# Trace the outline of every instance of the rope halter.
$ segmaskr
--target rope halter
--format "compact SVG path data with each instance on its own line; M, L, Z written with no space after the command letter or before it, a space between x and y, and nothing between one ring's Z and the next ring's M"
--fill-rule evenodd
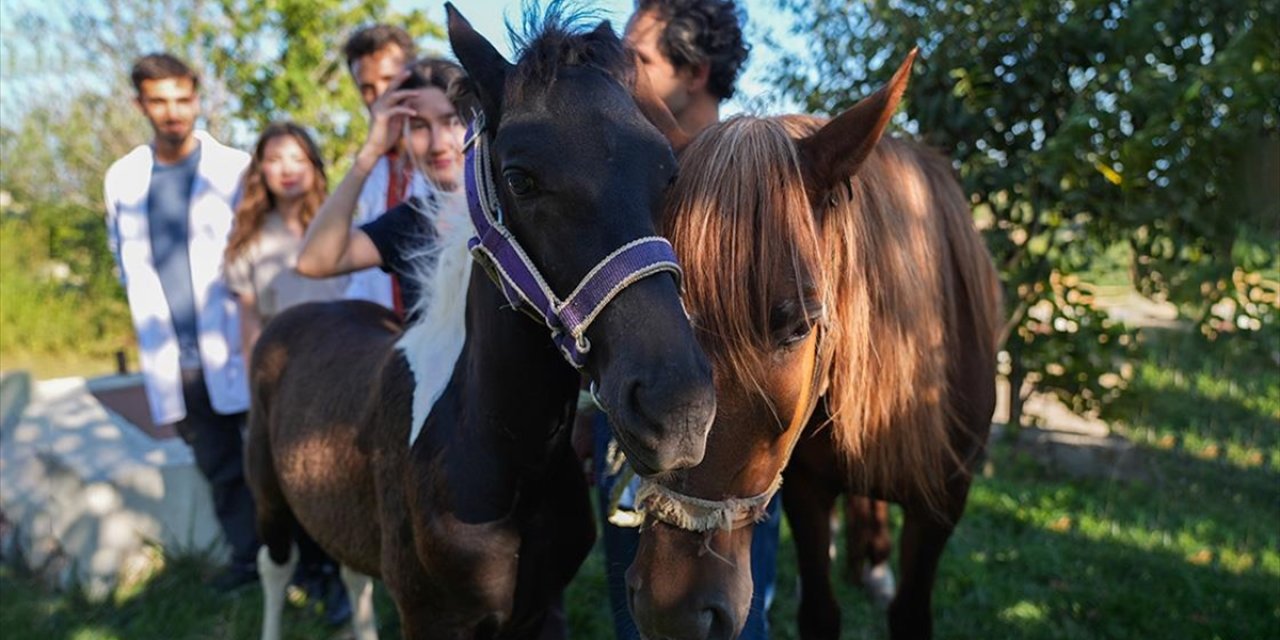
M584 334L609 302L628 286L646 277L663 272L673 273L679 286L682 274L673 249L666 239L656 236L641 237L618 247L594 266L566 298L561 299L555 293L506 225L494 178L483 114L469 126L465 168L465 186L469 211L476 233L468 245L474 259L490 276L511 306L528 314L550 329L552 339L570 365L581 370L592 345Z

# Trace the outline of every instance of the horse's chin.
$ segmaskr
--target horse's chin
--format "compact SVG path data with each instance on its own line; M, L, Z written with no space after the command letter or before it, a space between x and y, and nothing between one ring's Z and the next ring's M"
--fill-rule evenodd
M673 640L728 640L740 635L749 612L753 585L749 569L751 538L749 531L699 533L677 528L659 521L650 521L643 528L634 561L626 574L628 606L643 637L666 638Z
M650 477L659 473L659 470L649 466L636 457L628 456L628 463L637 474L646 477Z

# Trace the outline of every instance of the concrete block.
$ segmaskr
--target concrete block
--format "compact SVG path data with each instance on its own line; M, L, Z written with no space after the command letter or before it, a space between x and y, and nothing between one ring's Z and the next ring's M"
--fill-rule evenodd
M81 377L38 382L32 388L30 399L14 426L0 434L0 510L28 567L49 575L65 586L78 582L91 599L108 597L122 571L145 558L147 544L161 544L167 553L208 552L225 557L207 483L196 468L190 449L179 438L155 438L99 402L93 387L126 388L130 380L87 381Z

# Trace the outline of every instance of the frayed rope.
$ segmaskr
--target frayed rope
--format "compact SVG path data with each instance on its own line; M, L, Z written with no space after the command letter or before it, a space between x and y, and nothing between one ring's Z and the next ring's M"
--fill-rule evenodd
M642 479L637 495L637 510L650 517L684 530L698 532L706 532L718 529L730 531L751 524L757 523L767 517L767 506L782 484L782 475L778 474L773 483L767 491L758 495L742 498L730 498L718 501L699 498L679 493L649 479Z

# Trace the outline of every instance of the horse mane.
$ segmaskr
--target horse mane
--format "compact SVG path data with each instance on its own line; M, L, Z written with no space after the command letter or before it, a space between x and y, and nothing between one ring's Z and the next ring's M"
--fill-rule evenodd
M587 22L598 18L598 13L560 0L551 0L542 11L536 6L525 5L521 32L508 23L509 35L514 48L520 53L513 71L507 79L506 89L509 100L520 101L526 100L526 93L545 91L553 85L564 67L585 67L599 70L628 88L633 84L634 68L619 38L610 30L607 34L588 28Z
M807 286L823 289L822 282L805 283L806 276L821 277L819 232L814 222L804 190L787 187L801 184L798 159L786 131L774 120L739 115L702 132L681 155L679 174L667 193L664 211L664 235L672 242L686 274L684 298L699 333L710 338L701 342L713 364L738 380L757 381L774 346L770 328L773 300L794 298ZM796 277L782 285L768 275L790 270ZM798 211L798 215L772 215L779 211Z
M768 362L760 354L769 354L768 305L784 292L769 291L767 274L783 267L813 278L825 306L823 350L830 359L830 383L826 398L833 438L853 474L874 485L918 492L930 505L941 505L948 479L945 470L957 458L947 428L959 400L948 387L959 352L958 320L964 313L977 329L983 353L994 353L998 326L998 284L984 245L973 229L969 209L946 160L915 145L884 138L844 189L833 189L827 208L815 219L806 191L794 140L815 133L826 120L803 115L772 118L737 117L706 130L681 156L681 174L669 193L668 232L689 276L686 300L702 328L710 335L709 356L740 380L755 380Z
M428 414L445 389L465 341L465 309L471 270L471 261L467 243L473 232L464 196L440 192L417 208L418 213L427 217L435 231L435 238L424 238L421 248L408 257L415 266L414 272L407 275L420 283L420 296L410 314L416 318L406 329L396 344L414 374L415 381L410 430L410 445L416 440Z

